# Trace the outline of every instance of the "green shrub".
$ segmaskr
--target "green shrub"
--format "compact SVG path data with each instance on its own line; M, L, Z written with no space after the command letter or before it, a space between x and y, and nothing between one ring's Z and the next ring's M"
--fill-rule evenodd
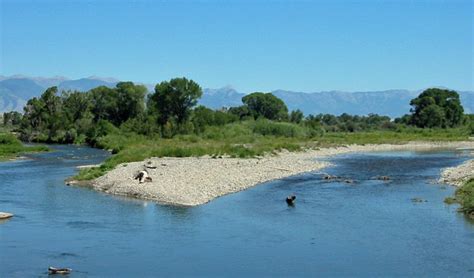
M44 146L25 146L12 134L6 133L2 133L4 134L0 134L0 160L8 159L22 154L28 152L40 152L50 150Z
M21 142L12 134L0 134L0 145L21 145Z
M474 178L466 182L466 183L456 190L456 200L460 203L461 207L460 210L465 213L469 217L474 219Z
M305 129L298 125L284 122L273 122L268 120L260 119L255 122L253 128L253 132L259 134L266 136L269 135L275 136L290 137L306 137L307 133Z

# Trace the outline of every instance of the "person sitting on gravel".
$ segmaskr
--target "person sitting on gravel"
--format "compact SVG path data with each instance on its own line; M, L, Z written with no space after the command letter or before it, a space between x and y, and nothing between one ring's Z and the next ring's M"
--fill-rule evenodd
M139 180L139 182L140 184L144 182L151 182L152 180L152 178L151 178L146 170L141 170L134 178L135 180Z

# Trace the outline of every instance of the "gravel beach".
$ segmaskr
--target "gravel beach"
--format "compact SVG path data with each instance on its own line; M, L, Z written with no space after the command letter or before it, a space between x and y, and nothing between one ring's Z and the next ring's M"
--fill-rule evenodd
M450 184L458 187L471 178L474 178L474 159L471 159L458 166L444 169L441 174L441 179L440 177L439 182Z
M399 145L382 144L378 145L350 145L342 147L311 150L300 152L290 152L284 151L277 154L263 157L246 159L232 158L191 157L187 158L151 158L144 161L121 164L103 176L91 181L88 185L97 190L111 194L127 196L176 205L193 206L204 204L220 196L240 191L265 182L307 172L319 171L330 163L318 159L338 154L354 152L405 150L427 150L439 148L474 148L474 141L466 142L442 142L436 143L416 142ZM132 178L140 171L146 169L153 180L153 182L140 183ZM471 174L473 165L471 160L470 168Z

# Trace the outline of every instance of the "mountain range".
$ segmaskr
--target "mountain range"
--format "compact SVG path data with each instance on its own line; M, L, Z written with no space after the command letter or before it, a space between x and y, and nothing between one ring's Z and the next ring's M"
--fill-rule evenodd
M301 109L306 115L311 114L327 113L337 115L344 113L355 115L365 115L372 113L393 117L398 117L409 112L410 108L409 102L422 91L394 90L359 92L351 92L331 91L310 93L281 90L276 90L271 92L283 100L290 110ZM0 112L15 111L21 111L29 98L40 96L45 89L52 86L58 86L59 91L68 90L87 91L98 86L114 87L119 80L112 78L102 78L94 76L73 80L59 76L48 78L17 75L9 77L0 76ZM231 87L227 86L219 89L203 89L203 97L199 100L199 104L215 109L242 105L241 99L245 94L237 91ZM474 91L458 91L466 113L474 113ZM150 92L155 85L144 84Z

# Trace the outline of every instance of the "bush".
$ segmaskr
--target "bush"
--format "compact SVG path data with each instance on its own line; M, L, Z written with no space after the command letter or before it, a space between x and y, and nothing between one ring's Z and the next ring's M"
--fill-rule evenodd
M21 145L21 142L12 134L0 134L0 144L3 145Z
M48 151L49 149L44 146L24 146L13 134L5 133L0 135L0 160L7 159L18 155L25 152L35 152Z
M289 123L279 122L273 122L268 120L260 119L255 122L253 128L253 132L259 134L266 136L270 135L274 136L289 137L306 137L307 133L306 130L298 125Z
M455 194L456 196L456 200L460 203L461 207L460 210L468 216L474 219L474 178L472 178L464 184L464 185L457 189Z

